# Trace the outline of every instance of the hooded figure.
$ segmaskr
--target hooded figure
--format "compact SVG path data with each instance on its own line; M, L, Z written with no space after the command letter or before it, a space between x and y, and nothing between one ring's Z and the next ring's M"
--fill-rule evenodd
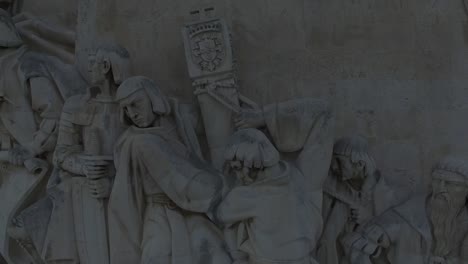
M222 176L211 168L209 164L203 161L194 128L189 121L185 120L177 101L166 97L153 81L144 77L132 77L124 82L118 89L116 98L119 102L122 120L131 125L120 138L115 146L114 157L117 172L108 206L111 264L139 263L186 264L196 263L217 264L231 263L230 256L224 251L222 234L206 215L217 205L224 191Z
M244 129L237 132L233 135L225 153L226 167L226 174L233 180L237 180L236 186L228 193L219 206L216 213L216 219L225 226L226 239L236 264L271 264L275 263L294 264L311 264L312 246L315 242L313 232L313 211L309 203L304 200L305 195L304 190L298 187L304 184L304 176L292 165L285 161L280 160L280 154L266 136L260 131L256 129Z
M466 159L458 157L445 157L434 166L432 172L432 193L416 195L406 202L387 211L372 221L364 228L347 239L348 250L347 255L352 264L371 263L407 263L424 264L428 263L457 264L468 263L468 211L467 207L468 189L468 164ZM363 250L367 248L373 248L373 251Z
M343 244L341 240L348 235L364 225L374 217L400 202L396 197L395 193L388 187L380 173L377 169L374 160L369 154L369 149L367 141L361 137L345 137L336 141L333 148L333 156L329 176L324 184L323 217L325 225L317 250L318 259L320 263L338 264L345 263Z

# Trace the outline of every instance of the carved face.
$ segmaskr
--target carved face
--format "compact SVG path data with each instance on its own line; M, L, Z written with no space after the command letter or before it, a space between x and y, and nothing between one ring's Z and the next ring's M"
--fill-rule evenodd
M432 182L432 195L430 201L430 216L434 240L433 255L443 257L449 254L453 249L455 243L456 243L454 238L458 230L457 216L462 208L465 208L466 199L468 194L468 189L464 183L448 181L435 178Z
M432 195L433 199L447 201L445 202L453 204L453 206L457 206L461 207L465 204L465 200L468 193L468 189L465 184L462 184L458 182L445 181L440 179L432 179Z
M158 116L153 112L151 101L144 90L139 90L121 101L120 106L123 110L128 118L132 121L134 125L140 128L146 128L151 126L154 122Z
M253 183L257 179L258 175L258 170L256 169L252 169L245 166L240 162L242 161L235 160L233 161L229 161L229 165L231 169L231 171L236 177L243 185L249 185Z
M102 57L99 53L97 54L92 54L88 56L88 70L90 74L91 79L91 83L94 85L99 85L104 83L106 79L106 77L110 70L110 65L109 60Z
M359 179L364 178L364 163L361 161L354 163L351 160L351 158L345 156L339 155L334 155L332 161L331 168L334 174L339 176L343 181L345 181L353 179Z

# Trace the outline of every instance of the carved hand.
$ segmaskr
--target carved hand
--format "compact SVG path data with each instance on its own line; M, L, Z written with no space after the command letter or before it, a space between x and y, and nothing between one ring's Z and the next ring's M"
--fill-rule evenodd
M110 161L104 160L83 160L83 172L86 177L93 180L103 178L107 176L108 176L109 162Z
M351 264L371 264L371 258L380 254L380 250L379 246L373 243L359 233L353 232L344 236L340 241L342 245L346 255L348 259Z
M258 128L262 127L266 125L266 123L263 112L262 110L245 110L245 109L238 113L234 119L235 126L237 129L254 128Z
M109 178L99 178L101 179L93 180L88 180L88 184L90 191L92 197L98 199L108 198L110 196L111 190L111 183Z
M350 215L352 220L359 224L363 224L369 219L372 217L372 211L370 208L364 207L352 207L351 210L351 215Z
M20 166L24 164L25 161L34 157L34 155L32 151L27 148L24 147L19 145L9 151L9 162L14 165Z
M390 245L390 239L384 229L377 225L372 225L368 227L367 227L365 231L364 230L365 236L365 237L369 239L369 240L383 248L388 248Z

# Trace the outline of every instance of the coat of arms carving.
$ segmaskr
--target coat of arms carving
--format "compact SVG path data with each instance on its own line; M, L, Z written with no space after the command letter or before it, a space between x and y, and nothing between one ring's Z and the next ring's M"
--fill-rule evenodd
M186 26L183 31L185 44L187 61L189 65L190 78L197 78L208 75L223 73L232 70L232 58L230 41L228 32L224 21L219 19L215 19L191 24Z

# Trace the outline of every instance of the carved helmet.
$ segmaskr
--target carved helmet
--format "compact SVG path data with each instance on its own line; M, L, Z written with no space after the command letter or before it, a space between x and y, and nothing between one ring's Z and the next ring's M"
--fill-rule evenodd
M237 160L242 161L244 166L251 168L264 168L271 167L279 162L280 158L279 152L277 150L263 132L256 129L243 129L234 133L231 137L225 152L225 160L228 161Z
M130 78L126 80L121 84L117 90L116 95L116 100L120 101L128 97L138 91L144 90L151 101L153 112L159 115L167 115L171 113L171 108L168 99L164 94L157 84L152 80L146 77L142 76L136 76ZM125 115L124 111L121 111L121 120L125 122Z
M23 42L11 18L10 14L6 11L2 9L0 9L0 47L7 48L12 48L17 47L23 44Z
M460 157L446 156L436 163L432 170L432 178L450 182L456 182L461 184L465 184L468 188L468 159Z

